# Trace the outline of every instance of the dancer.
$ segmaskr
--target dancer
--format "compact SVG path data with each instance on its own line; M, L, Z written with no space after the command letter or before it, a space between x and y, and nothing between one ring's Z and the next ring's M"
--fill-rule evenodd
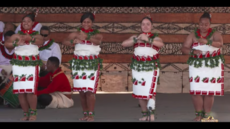
M42 27L40 31L40 35L44 38L43 39L44 44L40 47L39 48L40 53L39 54L41 59L43 63L42 67L41 68L40 76L44 76L49 72L46 69L46 63L48 59L48 58L54 56L58 58L60 63L61 63L61 59L62 55L60 47L57 43L55 43L53 39L50 39L50 33L51 33L49 28L46 26L42 26Z
M80 95L81 105L82 105L84 117L79 120L92 121L94 121L94 114L95 96L97 88L99 77L99 71L101 67L102 69L102 61L98 56L101 49L100 44L103 38L101 34L100 35L98 30L96 30L92 29L93 23L95 18L93 13L84 13L81 18L80 23L81 21L82 28L78 28L78 32L74 33L71 33L68 37L68 38L63 41L63 44L70 46L75 47L74 56L73 60L69 61L72 68L73 80L73 86L74 84L73 90L75 91L79 91Z
M34 31L38 31L40 34L40 30L42 26L42 24L38 22L34 21L34 23L32 27L33 32ZM20 31L24 29L22 24L23 23L19 24L15 31L16 35L18 32L19 31ZM37 14L38 16L37 12L38 13L37 11L36 14L31 10L27 10L26 13L26 15L31 14L35 15L35 18Z
M35 15L33 14L27 14L27 15L23 17L22 22L23 29L16 34L12 35L9 40L5 40L5 47L9 49L15 48L15 53L12 60L9 62L13 65L12 68L14 80L13 87L13 92L14 94L18 94L19 101L22 108L24 112L24 117L20 119L24 121L27 120L32 121L36 120L36 115L37 97L36 92L37 94L37 87L39 76L38 78L39 70L39 66L43 64L39 58L39 53L38 46L42 45L43 43L43 38L40 36L38 31L34 31L33 32L32 27L34 23Z
M137 99L139 99L139 104L140 104L143 116L138 120L143 121L149 121L150 118L153 122L154 121L154 117L156 93L157 85L159 74L160 63L159 62L159 53L158 55L159 50L164 44L161 38L159 38L157 34L155 34L151 33L152 25L152 20L150 16L147 16L142 19L141 24L141 29L143 33L139 35L135 35L124 41L123 41L122 45L123 47L127 47L134 46L134 54L132 60L131 67L132 71L133 89L133 97ZM151 115L151 118L148 117L149 113L148 112L149 107L151 107L150 111Z
M205 118L202 120L214 120L210 113L214 102L214 96L224 96L224 58L221 52L221 48L223 45L223 40L221 34L210 27L211 21L211 15L206 12L200 17L198 29L195 29L194 33L189 34L184 43L181 50L185 54L191 54L187 63L189 64L189 73L190 89L190 93L192 96L193 103L196 111L196 117L193 121L201 121L202 118Z

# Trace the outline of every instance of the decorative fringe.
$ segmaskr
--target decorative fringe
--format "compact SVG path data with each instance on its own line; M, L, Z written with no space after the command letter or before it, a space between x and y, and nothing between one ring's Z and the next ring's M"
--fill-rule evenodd
M73 59L69 61L71 69L74 70L78 71L80 70L84 71L82 70L96 70L94 71L98 70L98 64L100 64L100 70L103 68L102 63L103 59L97 58L99 59L89 60L79 60Z
M130 68L131 66L131 69L139 71L137 72L144 71L152 71L157 69L158 68L160 69L161 68L159 60L160 59L148 61L138 61L132 58L132 62Z
M205 66L208 67L212 68L217 67L218 67L219 63L220 63L219 60L220 58L221 60L224 64L225 60L223 55L220 55L218 56L206 58L197 58L189 57L188 62L187 60L187 64L191 65L189 66L194 65L195 68L199 68L202 67L202 61L205 61ZM209 64L207 63L210 62Z
M9 62L13 65L16 65L25 67L30 66L38 66L36 65L42 66L42 64L43 64L41 60L31 61L27 61L23 60L21 61L16 59L13 59Z

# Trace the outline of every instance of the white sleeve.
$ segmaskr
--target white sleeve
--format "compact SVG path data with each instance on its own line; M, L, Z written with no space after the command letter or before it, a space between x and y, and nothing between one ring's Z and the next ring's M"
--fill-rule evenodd
M19 24L15 31L15 34L17 34L20 29L21 31L21 24Z
M40 35L40 31L40 30L42 26L42 24L40 23L38 23L33 30L38 31Z
M58 43L57 44L56 42L55 47L53 47L52 52L52 56L54 56L58 58L60 62L60 65L62 60L62 55L60 47Z

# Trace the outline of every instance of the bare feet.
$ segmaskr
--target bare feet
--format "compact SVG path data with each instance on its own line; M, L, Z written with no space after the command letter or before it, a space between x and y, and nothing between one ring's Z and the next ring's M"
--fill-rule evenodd
M36 117L37 119L36 115L33 115L29 117L29 121L36 121Z
M29 116L27 112L24 112L24 117L19 120L22 121L27 121L29 118Z
M88 116L83 116L85 117L78 119L81 121L86 121L88 118Z
M150 118L151 118L150 120L148 116L147 118L147 121L151 120L149 121L153 122L155 119L154 114L151 114Z
M198 116L194 119L192 120L198 122L201 121L202 117L203 116Z
M24 116L24 117L19 120L21 121L26 121L30 118L28 116Z
M88 119L85 121L94 121L94 117L92 116L88 116Z
M140 118L139 117L139 121L147 121L148 116L144 116Z

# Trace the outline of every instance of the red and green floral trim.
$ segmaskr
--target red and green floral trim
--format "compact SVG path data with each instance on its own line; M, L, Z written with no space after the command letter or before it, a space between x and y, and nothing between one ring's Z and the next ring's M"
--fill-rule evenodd
M54 40L52 39L50 39L47 44L40 47L39 46L39 51L42 51L49 48L54 42Z
M210 39L213 34L216 30L211 28L209 28L207 35L204 37L202 37L200 33L200 29L196 28L194 31L195 36L197 39L201 38L201 37L206 39Z
M78 32L82 31L86 33L87 33L87 36L86 40L89 40L91 36L95 35L96 34L100 33L99 30L95 29L92 29L86 30L83 28L77 28Z
M100 58L92 59L88 58L87 60L83 59L82 61L80 58L82 57L80 56L79 55L79 59L78 59L73 58L73 59L69 61L72 70L77 70L75 71L82 70L96 70L94 71L98 70L98 63L100 66L100 71L102 68L102 61L104 61Z
M34 78L33 74L27 75L23 74L21 75L15 75L13 76L14 80L14 82L21 82L30 81L34 81L35 76Z
M154 49L158 52L159 52L160 48L157 47L157 46L149 44L150 43L136 43L134 46L134 48L141 47L150 47Z
M208 52L207 51L205 55L199 54L201 55L196 55L192 53L191 53L189 58L187 62L187 64L192 65L194 65L195 69L196 68L202 67L202 61L205 61L205 66L208 67L212 68L217 67L218 67L219 63L220 63L219 60L219 58L222 62L223 64L225 61L224 56L220 53L220 49L218 49L217 53L215 50L211 55L209 51ZM208 63L209 62L211 63Z
M155 55L151 58L152 57L143 57L135 56L135 55L133 56L130 68L139 72L142 71L152 71L158 69L156 68L161 68L159 60L159 55L157 55L159 54Z
M78 80L79 79L86 80L87 78L93 81L95 80L95 78L94 73L89 74L91 75L86 75L85 71L84 73L83 71L82 75L78 75L78 72L75 72L72 77L72 79L74 79Z
M196 76L195 78L191 77L189 79L190 82L201 83L199 82L208 83L224 83L224 77L223 76L221 77L216 78L212 77L213 78L205 77L201 80L200 76Z
M5 50L5 47L2 45L0 45L0 49L2 53L3 56L8 59L12 59L14 54L14 52L12 55L8 54Z
M28 31L22 32L24 31L18 31L18 34L22 35L26 35L27 33L31 36L34 36L39 34L39 32L37 31L30 31L26 32Z
M89 60L98 59L98 55L96 55L84 56L74 55L74 59L83 60Z
M28 66L38 66L36 65L42 66L42 61L40 59L39 55L26 56L22 56L14 54L13 58L10 62L12 65L25 66L23 67Z
M142 85L143 86L145 86L146 81L142 78L141 81L136 79L137 78L134 78L132 79L133 85L138 85L138 83Z

